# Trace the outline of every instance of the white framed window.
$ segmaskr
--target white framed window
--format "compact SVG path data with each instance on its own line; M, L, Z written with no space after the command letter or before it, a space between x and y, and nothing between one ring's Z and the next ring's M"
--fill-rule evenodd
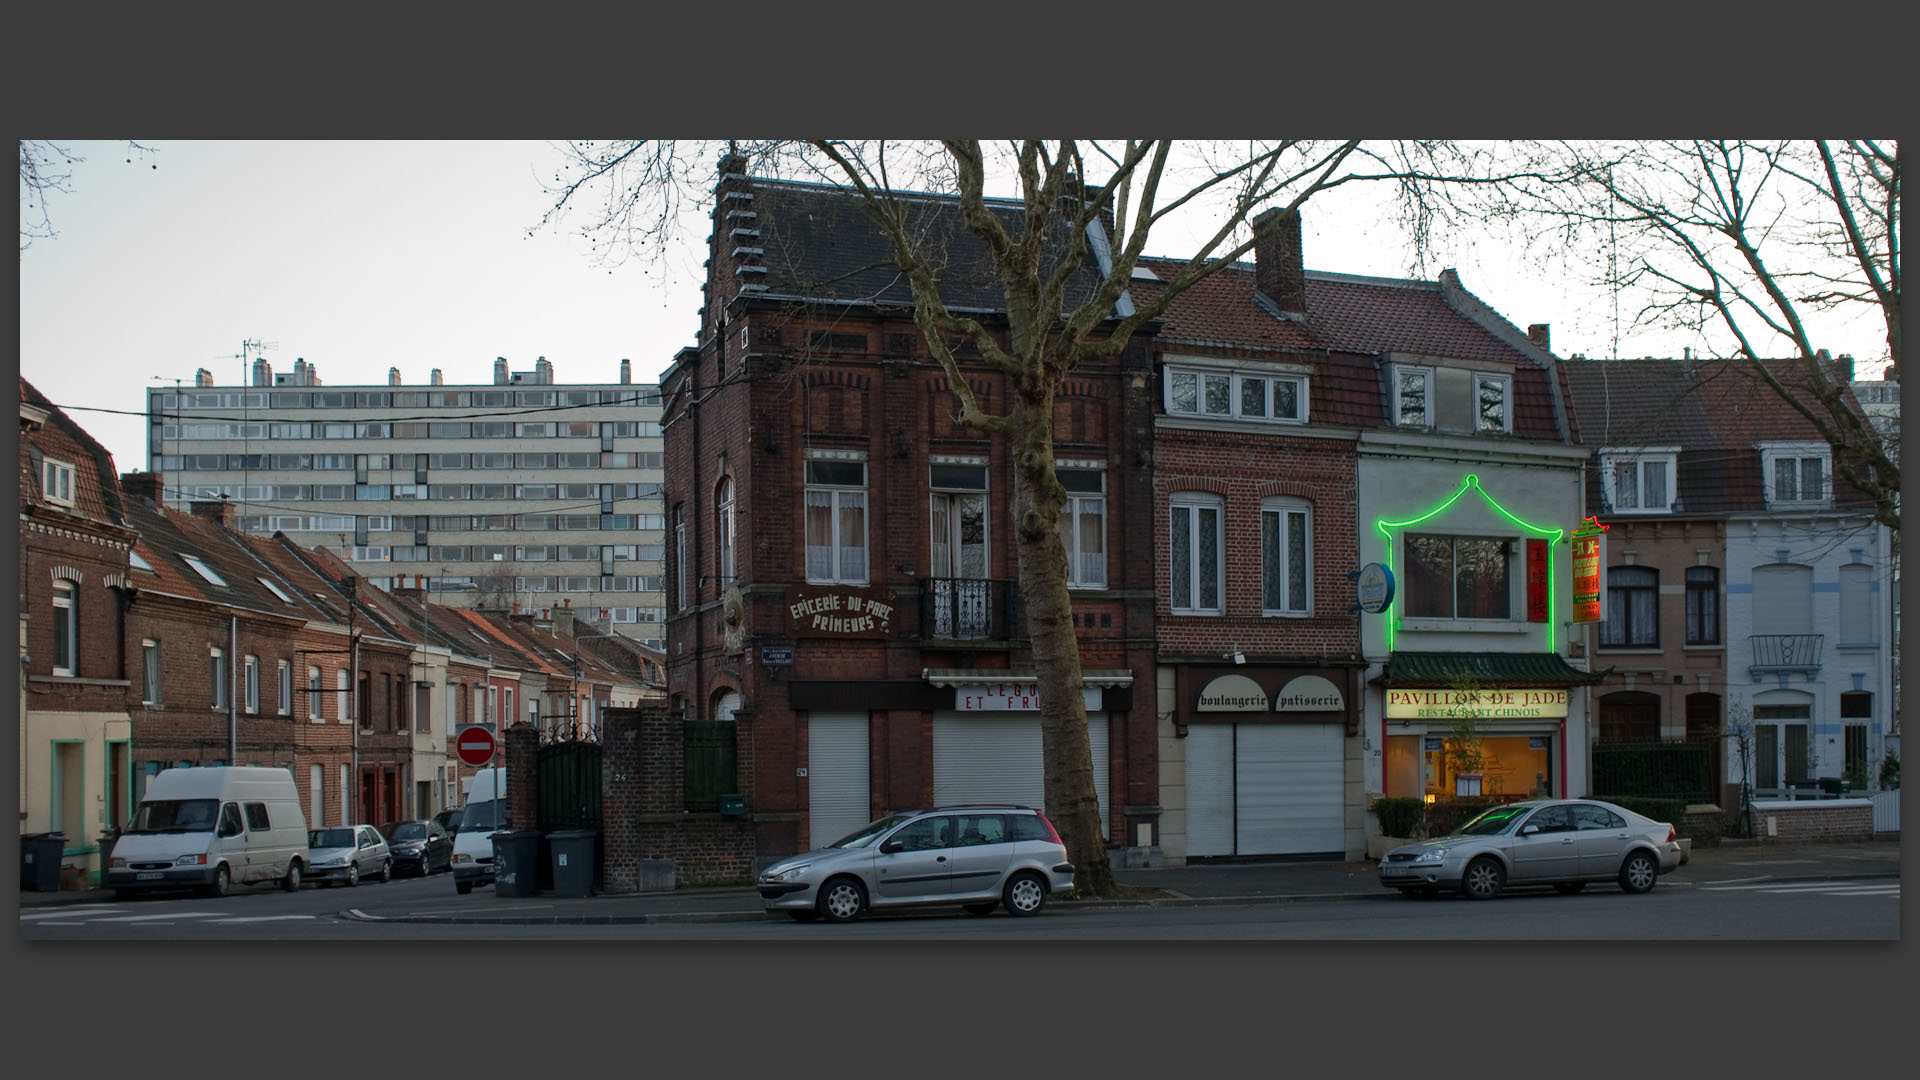
M308 682L308 715L311 720L317 722L323 720L322 685L321 669L316 665L310 665L307 670Z
M258 655L246 655L243 659L243 666L245 701L245 711L250 714L258 714L260 710L260 668Z
M685 610L689 605L691 567L687 560L687 535L684 506L675 506L673 513L674 543L674 559L676 610Z
M1472 370L1463 368L1395 363L1393 367L1392 417L1396 426L1428 429L1449 434L1507 433L1512 430L1512 377L1509 373Z
M1171 363L1166 370L1164 407L1169 414L1282 423L1305 423L1308 418L1308 380L1305 374L1180 366Z
M1056 464L1056 475L1068 495L1060 513L1060 533L1067 556L1067 584L1069 588L1104 588L1108 582L1105 537L1104 469Z
M277 714L284 716L290 715L292 710L292 669L290 660L280 659L277 663L278 688L277 699Z
M1763 479L1770 508L1809 508L1824 507L1830 504L1830 447L1818 442L1757 443L1762 457Z
M345 724L351 722L351 705L350 674L344 667L336 670L336 684L337 722Z
M868 543L866 465L864 457L827 456L833 452L814 451L822 456L805 461L805 518L806 572L808 582L862 584L868 582Z
M212 708L217 710L225 707L227 702L227 690L229 679L227 672L227 659L223 650L217 647L209 647L211 695Z
M987 575L988 532L987 496L988 478L985 463L934 460L930 466L929 483L930 528L930 578L984 580Z
M719 580L722 585L732 581L735 576L734 555L734 487L731 478L725 478L720 484L716 499L715 530Z
M474 686L472 690L471 712L470 717L472 722L476 724L490 724L490 719L486 707L486 688L482 686Z
M459 695L459 680L449 680L444 697L445 705L445 722L446 730L450 733L456 732L458 726L457 717L457 711Z
M77 672L77 630L78 615L77 606L78 587L75 581L67 579L56 579L53 584L52 607L53 654L52 674L73 677Z
M1607 504L1612 512L1620 514L1670 513L1674 503L1677 447L1653 447L1640 449L1601 448L1601 477Z
M1169 537L1170 607L1176 614L1220 614L1223 609L1224 583L1224 505L1220 497L1201 493L1182 492L1171 495L1169 502Z
M42 458L42 494L48 502L70 507L74 505L74 468L71 464L51 458Z
M189 554L182 554L181 559L202 578L212 584L222 587L227 587L227 583L210 567L196 556Z
M162 663L160 646L156 639L142 639L142 704L157 705L162 702Z
M1261 513L1262 614L1303 616L1311 613L1311 513L1309 504L1303 500L1288 498L1270 498L1263 501Z

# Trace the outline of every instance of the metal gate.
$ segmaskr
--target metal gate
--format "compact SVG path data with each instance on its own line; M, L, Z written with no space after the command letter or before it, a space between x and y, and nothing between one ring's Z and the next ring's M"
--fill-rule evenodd
M536 827L542 834L558 830L600 829L602 825L602 781L601 772L602 748L598 743L586 741L557 741L540 747L536 753L537 811Z

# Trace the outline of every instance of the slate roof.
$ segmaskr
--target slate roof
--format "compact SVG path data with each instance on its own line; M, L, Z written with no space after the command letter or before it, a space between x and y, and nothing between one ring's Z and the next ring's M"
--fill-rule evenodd
M1458 679L1470 680L1484 686L1524 688L1566 687L1600 682L1613 670L1591 673L1572 668L1557 653L1437 652L1393 652L1381 673L1371 681L1377 685L1401 688L1449 688Z
M715 230L720 242L711 276L717 280L734 279L735 288L724 290L731 297L741 284L765 284L764 297L781 300L864 303L910 309L913 303L909 281L894 264L892 247L850 188L748 177L741 183L722 183L716 203ZM908 209L909 229L941 265L937 272L945 302L956 312L991 312L1006 306L985 246L963 225L957 196L896 193ZM1092 294L1101 276L1091 248L1067 292L1067 305L1076 306ZM1012 237L1023 229L1024 208L1016 201L988 200ZM765 267L765 273L733 273L733 262ZM757 229L760 235L729 240L735 227ZM729 210L751 210L752 220L727 219ZM764 255L731 257L741 247L763 249ZM751 191L751 201L726 198L729 191ZM1064 225L1054 244L1065 246Z
M1606 446L1679 446L1675 474L1676 513L1710 515L1766 511L1761 455L1754 444L1767 441L1823 441L1815 427L1738 360L1566 360L1562 368L1574 408L1576 440L1596 450ZM1768 360L1769 369L1787 386L1804 386L1810 375L1802 363L1791 360ZM1871 507L1871 501L1835 474L1834 505L1842 508ZM1587 472L1588 506L1605 507L1597 456Z
M334 613L310 597L311 590L283 578L276 568L264 563L233 534L207 519L157 506L143 496L123 490L130 525L141 533L135 549L153 568L152 574L135 568L128 573L131 583L141 590L228 605L245 610L308 621L336 622ZM185 562L186 554L197 557L226 583L216 584L207 580ZM272 577L291 598L285 601L261 583L261 577Z

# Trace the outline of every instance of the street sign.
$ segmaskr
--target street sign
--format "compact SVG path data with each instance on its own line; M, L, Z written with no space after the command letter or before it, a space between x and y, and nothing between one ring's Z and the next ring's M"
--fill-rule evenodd
M486 765L495 757L496 741L491 730L483 727L470 727L460 732L456 739L456 753L460 761L469 766L478 768Z

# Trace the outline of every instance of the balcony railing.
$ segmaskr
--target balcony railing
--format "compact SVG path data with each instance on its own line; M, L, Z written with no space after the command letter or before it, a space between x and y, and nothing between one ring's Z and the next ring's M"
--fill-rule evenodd
M985 579L934 578L920 580L920 626L922 639L931 640L969 640L1006 641L1012 639L1016 625L1017 593L1014 582Z
M1750 672L1757 676L1762 674L1802 672L1811 679L1820 669L1824 634L1789 634L1785 635L1751 635L1752 657Z

